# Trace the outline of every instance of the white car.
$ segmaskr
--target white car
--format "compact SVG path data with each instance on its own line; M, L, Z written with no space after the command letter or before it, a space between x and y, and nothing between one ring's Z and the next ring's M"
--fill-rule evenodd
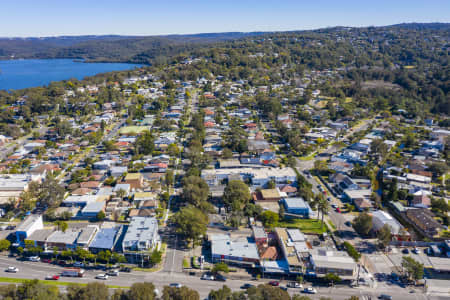
M29 261L34 262L39 262L40 261L40 257L36 256L32 256L28 258Z
M119 276L119 270L113 269L115 270L109 270L106 274L106 275L113 276Z
M20 270L16 267L10 266L5 270L5 272L16 273Z
M183 287L182 286L182 284L178 283L172 283L168 286L172 287L179 288Z
M213 280L215 279L213 275L205 274L200 278L203 280L215 281Z
M305 293L312 294L316 294L317 292L317 290L311 287L308 287L304 289L303 292Z
M420 254L421 252L419 248L414 248L413 251L415 254Z
M107 280L109 276L106 274L99 274L95 277L96 279Z

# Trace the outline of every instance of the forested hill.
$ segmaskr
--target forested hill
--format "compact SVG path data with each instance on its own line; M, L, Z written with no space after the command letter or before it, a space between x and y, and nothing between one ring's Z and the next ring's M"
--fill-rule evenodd
M245 33L239 32L227 32L225 33L209 33L182 35L152 36L130 36L108 35L98 36L94 35L82 36L74 36L15 38L0 38L0 59L25 58L76 58L101 61L113 61L147 63L155 59L159 56L168 56L190 50L201 45L237 39L244 37L264 34L260 32Z
M408 23L381 27L352 28L348 27L336 27L304 31L276 32L253 32L247 33L237 32L155 36L121 36L115 35L93 36L70 36L35 38L0 38L0 59L23 58L68 58L85 59L91 61L129 62L149 64L157 62L164 63L170 58L181 53L187 53L202 48L210 48L224 43L233 46L235 41L253 39L257 37L274 39L288 35L297 38L304 47L312 46L304 41L320 39L324 44L333 44L338 48L344 46L348 48L363 45L372 47L387 48L393 43L397 45L403 44L408 47L414 43L413 48L404 48L409 51L420 48L427 44L431 45L434 40L443 39L448 45L450 33L450 23Z

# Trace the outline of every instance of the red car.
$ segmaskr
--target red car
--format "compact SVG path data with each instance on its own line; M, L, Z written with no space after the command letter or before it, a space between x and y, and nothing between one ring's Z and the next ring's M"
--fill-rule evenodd
M58 275L49 275L45 277L45 280L59 280L60 276Z
M336 212L341 213L341 211L339 207L337 207L336 210Z
M271 281L270 280L269 285L274 286L279 286L279 282L277 281Z
M52 263L52 260L50 259L41 259L41 262L48 263Z

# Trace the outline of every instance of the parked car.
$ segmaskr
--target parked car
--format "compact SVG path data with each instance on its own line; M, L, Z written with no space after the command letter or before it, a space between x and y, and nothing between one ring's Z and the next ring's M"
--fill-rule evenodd
M34 262L39 262L41 260L39 256L32 256L28 258L29 261Z
M45 280L59 280L60 278L60 276L58 275L47 275L45 278Z
M169 287L170 285L170 287L181 288L182 286L182 284L178 283L170 283Z
M331 204L331 207L334 209L338 208L337 207L337 205L335 204Z
M288 288L303 288L301 284L297 282L289 282L287 285Z
M83 268L85 267L85 264L81 262L74 262L73 265L74 267L78 267Z
M421 252L422 251L418 248L416 246L413 250L414 253L416 254L420 254Z
M402 251L403 254L409 254L409 249L408 248L404 248Z
M304 289L303 292L305 293L312 294L316 294L317 292L317 290L311 287L308 287Z
M254 287L254 285L247 283L246 283L239 288L244 289L250 289L248 288Z
M132 269L128 267L124 267L120 269L120 272L124 272L129 273L133 270Z
M341 213L341 211L339 207L337 207L336 210L336 212Z
M392 300L392 296L386 294L382 294L377 298L387 300Z
M329 197L327 197L327 201L330 202L331 202L331 198Z
M12 273L16 273L20 270L16 267L10 266L4 271L7 272Z
M352 225L350 221L346 221L344 224L349 227L353 226Z
M277 281L270 281L268 284L272 286L279 286L279 282Z
M226 277L220 274L218 274L215 276L215 280L217 281L221 281L224 282L228 279Z
M41 259L42 262L47 263L52 263L53 262L52 259L44 258L46 259Z
M201 280L206 280L213 281L215 279L213 275L209 274L203 274L201 278Z
M102 280L107 280L109 276L107 274L101 273L103 274L99 274L94 278Z
M110 276L119 276L119 270L115 269L111 270L109 270L106 274Z

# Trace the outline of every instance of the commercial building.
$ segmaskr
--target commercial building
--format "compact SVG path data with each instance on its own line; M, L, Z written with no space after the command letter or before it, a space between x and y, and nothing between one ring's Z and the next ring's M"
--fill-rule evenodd
M27 216L24 221L17 226L16 231L16 243L17 243L22 246L24 245L24 240L28 238L30 236L37 230L43 229L43 220L42 215L33 215L35 214Z
M225 262L229 264L254 267L259 264L259 260L260 260L256 244L255 242L246 238L242 238L232 239L229 235L223 234L216 234L211 236L210 237L212 258L213 262Z
M324 276L329 273L335 274L339 276L343 279L355 279L357 272L357 265L355 261L345 252L341 251L329 250L325 248L316 248L311 251L310 261L313 267L314 271L317 276Z
M131 251L147 251L152 250L157 247L157 246L160 241L160 237L158 233L158 223L155 217L133 217L128 227L122 243L122 247L124 252Z
M293 198L284 198L282 201L283 204L285 209L285 213L296 215L307 218L312 214L312 210L309 205L303 198L299 197L295 197Z

